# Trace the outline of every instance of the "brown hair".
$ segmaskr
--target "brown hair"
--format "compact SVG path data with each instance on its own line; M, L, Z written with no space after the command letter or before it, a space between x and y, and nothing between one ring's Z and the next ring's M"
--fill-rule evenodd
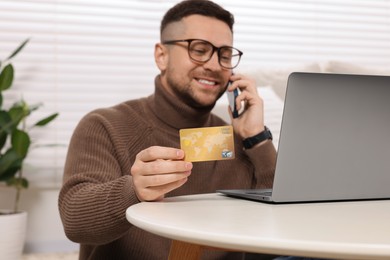
M223 8L219 5L211 1L205 0L186 0L177 4L168 10L161 21L160 34L161 35L168 24L179 21L185 17L196 14L215 18L226 23L229 27L233 33L234 16L228 11Z

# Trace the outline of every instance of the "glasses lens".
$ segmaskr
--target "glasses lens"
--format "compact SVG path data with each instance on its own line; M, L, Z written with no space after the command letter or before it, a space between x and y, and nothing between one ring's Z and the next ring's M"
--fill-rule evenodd
M217 48L210 43L206 41L198 40L192 40L188 48L189 55L192 60L199 62L205 62L209 61L213 54L214 50L218 50L219 63L223 67L229 69L236 67L240 61L241 55L240 51L232 47L227 47L229 46Z
M203 41L195 40L191 42L191 43L189 46L189 53L190 57L196 61L203 62L208 61L210 58L213 52L213 47L210 43Z
M219 51L219 55L220 65L226 68L233 68L237 66L240 60L240 52L236 49L232 47L221 47Z

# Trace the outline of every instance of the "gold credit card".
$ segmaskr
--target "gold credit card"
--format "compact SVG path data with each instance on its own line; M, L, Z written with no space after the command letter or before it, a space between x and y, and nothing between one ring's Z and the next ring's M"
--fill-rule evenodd
M210 127L200 128L180 129L180 141L181 149L185 151L185 156L184 160L193 162L217 160L235 159L234 143L233 130L232 126L222 126L220 127Z

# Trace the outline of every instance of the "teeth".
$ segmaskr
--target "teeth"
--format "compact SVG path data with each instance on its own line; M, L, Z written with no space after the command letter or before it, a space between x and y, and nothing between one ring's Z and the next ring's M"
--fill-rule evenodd
M203 79L201 79L197 81L201 82L199 83L210 85L215 85L216 83L212 81L210 81Z

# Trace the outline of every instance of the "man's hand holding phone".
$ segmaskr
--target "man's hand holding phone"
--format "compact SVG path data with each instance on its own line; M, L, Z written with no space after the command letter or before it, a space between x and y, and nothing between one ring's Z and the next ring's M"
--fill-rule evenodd
M232 120L232 124L235 132L244 139L256 135L264 130L264 125L263 102L257 91L255 80L241 74L233 74L230 78L231 83L227 86L229 105L232 109L230 115ZM229 103L235 99L232 105Z

